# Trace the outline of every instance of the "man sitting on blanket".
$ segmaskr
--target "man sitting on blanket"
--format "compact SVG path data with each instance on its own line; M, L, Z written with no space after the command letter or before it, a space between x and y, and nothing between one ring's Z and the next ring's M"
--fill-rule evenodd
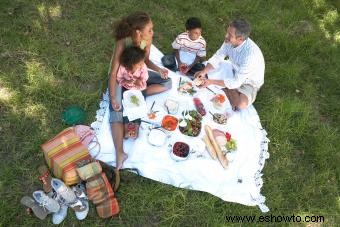
M249 38L250 32L250 26L248 22L243 19L235 19L226 28L226 33L224 42L220 48L209 60L205 68L195 74L195 77L203 80L202 88L213 84L225 87L223 90L228 98L233 109L243 109L248 107L254 102L258 91L264 82L264 73L265 65L262 53L258 46ZM229 57L228 64L231 69L228 73L224 73L220 79L207 79L206 76L208 72L214 69L218 69L221 65L220 64L225 58L227 56Z

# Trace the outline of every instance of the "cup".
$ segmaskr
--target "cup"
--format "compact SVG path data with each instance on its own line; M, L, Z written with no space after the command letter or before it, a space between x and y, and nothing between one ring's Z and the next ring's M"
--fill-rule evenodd
M172 99L167 99L164 104L169 114L171 114L175 115L178 111L179 106L178 102Z

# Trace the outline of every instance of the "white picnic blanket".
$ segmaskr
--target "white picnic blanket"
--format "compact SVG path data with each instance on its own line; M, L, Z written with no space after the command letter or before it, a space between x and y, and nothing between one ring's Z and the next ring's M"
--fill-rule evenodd
M202 120L202 130L198 137L191 137L181 134L178 129L169 133L170 137L165 145L161 147L152 146L148 142L149 124L142 123L138 140L124 140L124 149L129 157L124 163L123 168L135 168L141 176L178 187L207 192L227 201L234 202L250 206L258 205L262 212L270 211L265 204L265 197L261 195L260 190L263 184L261 172L269 155L267 151L269 142L266 131L262 128L258 114L253 106L241 111L233 112L228 101L221 110L215 110L210 99L215 95L206 89L199 89L195 96L200 97L208 113ZM211 159L201 140L205 133L203 128L205 124L223 131L228 131L237 142L237 150L226 155L230 161L228 168L224 169L217 160ZM107 91L103 96L95 121L91 125L95 130L101 147L101 151L97 158L114 166L115 162L115 151L111 135L109 120L109 99ZM169 91L145 98L149 109L155 100L154 110L158 110L156 121L160 121L167 113L163 103L168 97L179 101L180 105L177 115L179 118L182 110L195 108L191 96L186 94L179 94L177 90L179 82L180 75L173 72L168 73L173 82L173 88ZM170 156L170 145L177 141L187 142L192 148L193 152L186 161L174 161ZM214 122L208 111L227 113L229 117L227 125L219 125ZM161 65L161 59L163 55L156 47L152 46L150 57L154 63ZM212 90L218 93L223 93L217 86L209 86ZM187 78L182 76L182 81Z

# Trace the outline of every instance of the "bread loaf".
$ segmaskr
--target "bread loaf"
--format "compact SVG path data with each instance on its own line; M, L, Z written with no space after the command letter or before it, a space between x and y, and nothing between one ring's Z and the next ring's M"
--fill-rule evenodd
M216 152L207 135L205 135L202 139L206 145L207 149L209 153L212 158L212 159L216 160L217 156Z
M207 134L210 141L213 146L214 150L216 151L217 157L221 164L224 168L227 168L228 164L228 161L224 154L222 152L219 145L218 144L215 139L211 128L209 127L211 126L206 125L205 128L206 134Z

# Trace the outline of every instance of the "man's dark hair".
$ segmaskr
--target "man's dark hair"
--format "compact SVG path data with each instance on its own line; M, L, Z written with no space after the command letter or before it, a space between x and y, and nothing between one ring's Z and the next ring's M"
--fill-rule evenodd
M235 32L236 37L240 37L241 36L245 38L243 39L247 39L249 37L251 30L250 24L245 20L243 19L234 19L229 25L230 27L234 27L236 31Z
M129 47L126 47L123 51L120 57L120 64L122 65L129 70L132 70L134 64L136 64L145 59L145 51L138 47L132 46Z
M198 18L194 17L192 17L188 19L187 20L185 24L186 30L190 30L198 28L201 28L201 22Z

